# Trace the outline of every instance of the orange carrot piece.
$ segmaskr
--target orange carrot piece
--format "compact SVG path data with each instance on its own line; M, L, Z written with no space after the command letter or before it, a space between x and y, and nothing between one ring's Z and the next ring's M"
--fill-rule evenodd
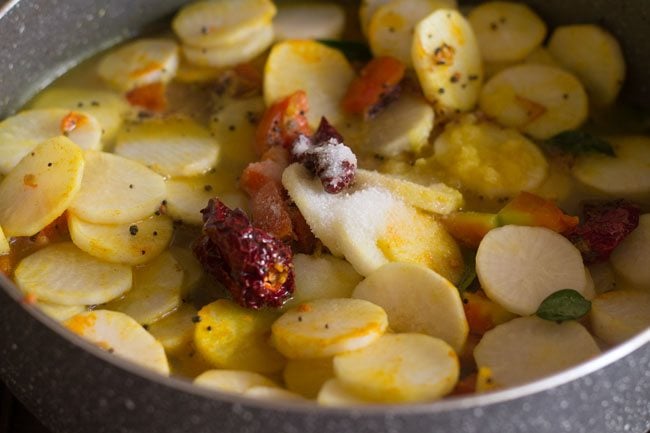
M455 212L443 217L441 221L449 233L456 239L464 245L470 248L476 249L485 235L491 230L498 227L498 222L497 215L493 214L474 212Z
M505 206L498 214L500 224L505 225L509 224L531 226L545 227L559 233L562 233L578 225L579 221L578 217L567 215L552 201L543 198L531 193L526 192L522 192Z
M126 98L131 105L142 107L150 111L157 112L161 112L165 110L167 106L166 87L163 83L158 82L138 87L130 91L126 94Z
M309 110L306 92L302 91L298 91L268 108L263 115L256 132L256 141L255 146L257 154L261 156L268 150L274 146L282 146L288 149L295 139L301 134L310 135L312 131L304 114Z

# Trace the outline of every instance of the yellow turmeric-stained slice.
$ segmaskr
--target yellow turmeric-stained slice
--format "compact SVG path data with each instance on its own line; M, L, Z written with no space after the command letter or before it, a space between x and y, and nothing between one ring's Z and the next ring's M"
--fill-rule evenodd
M242 394L254 387L279 388L272 380L261 374L242 370L222 370L209 370L194 378L194 384L210 389L232 393Z

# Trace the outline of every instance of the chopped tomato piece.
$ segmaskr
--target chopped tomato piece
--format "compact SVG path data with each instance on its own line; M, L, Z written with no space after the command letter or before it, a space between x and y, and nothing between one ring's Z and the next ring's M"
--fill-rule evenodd
M251 209L253 225L281 239L285 240L293 238L293 227L291 218L281 186L273 182L266 182L251 198Z
M522 192L505 206L498 214L500 225L506 225L511 224L516 225L545 227L559 233L563 233L577 226L579 222L579 217L566 215L555 203L551 201L527 192Z
M308 110L308 103L305 91L298 91L279 102L273 105L266 110L258 126L256 133L256 151L258 155L263 155L266 151L275 146L280 146L289 148L300 134L311 135L311 131L305 114Z
M139 87L132 90L126 94L126 98L131 105L142 107L150 111L157 112L161 112L165 110L167 106L166 87L163 83L158 82Z
M282 147L277 146L268 150L262 157L262 161L249 164L244 170L240 179L240 186L248 195L252 197L268 183L274 183L281 186L281 179L283 171L289 164L289 154L287 150Z

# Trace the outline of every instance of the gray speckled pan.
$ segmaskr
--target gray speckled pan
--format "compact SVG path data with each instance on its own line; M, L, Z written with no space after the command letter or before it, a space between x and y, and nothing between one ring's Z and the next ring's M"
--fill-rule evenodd
M0 292L0 376L14 393L48 426L56 432L75 433L125 432L240 433L280 432L303 433L448 433L573 432L596 433L627 432L645 433L650 427L650 330L594 360L571 370L532 384L486 395L450 399L429 405L342 410L269 402L261 403L198 389L183 381L163 378L122 361L66 333L57 325L32 307L21 304L19 293L9 281L2 278ZM0 119L16 110L28 96L76 61L137 32L146 25L171 12L184 2L177 0L17 0L8 2L0 10ZM625 95L629 101L646 107L650 106L650 3L645 0L529 0L550 23L599 22L611 29L623 43L630 68Z

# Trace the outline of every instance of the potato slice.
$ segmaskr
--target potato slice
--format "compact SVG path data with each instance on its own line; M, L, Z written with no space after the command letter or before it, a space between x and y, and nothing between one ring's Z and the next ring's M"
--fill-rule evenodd
M355 182L358 184L368 187L379 187L387 190L403 200L408 204L424 211L442 215L445 215L458 210L464 205L463 196L459 191L442 183L433 184L426 186L381 173L357 168Z
M449 7L449 2L434 0L393 0L377 8L371 17L368 29L368 38L374 57L389 56L396 58L409 67L412 63L411 51L414 29L418 22L432 13L436 10Z
M78 249L74 244L65 242L53 244L23 259L15 270L15 281L22 291L31 294L44 301L64 305L92 305L105 303L120 296L130 289L132 284L132 274L130 266L103 262Z
M593 333L608 344L613 345L621 343L650 327L650 292L644 291L622 290L616 290L597 296L592 302L592 307L590 315L591 325Z
M466 188L478 194L491 198L511 197L522 191L526 191L539 187L546 178L548 171L548 164L543 154L537 146L515 130L502 128L492 123L479 121L474 116L466 116L458 122L449 124L443 133L436 140L434 146L434 159Z
M645 214L640 217L638 227L623 240L614 251L610 258L612 266L616 271L625 281L634 286L650 290L650 214Z
M88 151L84 154L86 165L80 190L70 207L71 211L79 217L89 222L104 224L123 224L141 220L150 216L157 210L166 193L165 183L162 177L139 163L116 155L93 151Z
M355 75L352 67L341 52L314 41L301 41L287 41L276 44L272 49L266 64L264 76L264 93L265 103L269 106L299 90L305 90L309 103L309 110L306 115L310 125L315 128L318 124L322 116L328 117L329 122L335 125L341 122L343 118L340 103Z
M0 226L0 255L6 255L10 253L11 249L11 248L2 228Z
M623 84L626 73L625 60L620 46L615 37L601 27L596 25L585 24L579 25L561 26L555 29L548 43L548 49L554 57L564 68L573 73L582 81L593 104L599 107L610 105L616 100Z
M327 358L342 352L359 349L370 344L383 334L387 326L387 319L386 314L382 308L364 300L356 299L321 299L302 304L290 310L281 316L272 326L273 341L278 350L290 359Z
M165 251L147 264L133 269L133 283L132 288L123 298L117 299L103 306L108 310L118 311L128 315L142 325L148 325L153 323L175 310L181 305L181 288L183 281L183 271L176 260L169 251Z
M128 43L105 55L98 65L97 71L100 77L117 90L125 92L135 88L158 82L166 83L172 80L176 73L179 61L178 46L172 39L139 39Z
M365 405L373 403L351 392L343 386L340 380L336 379L331 379L324 383L318 394L317 399L318 404L324 406L343 407L347 407L355 405Z
M442 340L421 334L386 334L370 345L357 351L341 354L334 357L334 368L337 379L347 388L360 395L373 401L399 403L406 402L421 402L435 400L451 392L459 378L459 364L457 356L453 349Z
M491 230L483 239L478 249L476 260L476 271L482 287L488 297L509 311L521 315L530 315L535 313L542 301L552 294L560 290L569 288L577 291L590 300L594 295L593 288L589 288L581 255L577 248L563 236L546 228L515 226L510 225Z
M474 355L479 368L487 367L491 370L493 384L500 387L506 387L527 383L574 366L598 355L600 351L594 339L582 325L573 321L558 323L543 320L537 317L532 316L515 319L499 326L487 332L475 348Z
M199 47L204 47L230 45L235 45L247 36L250 30L270 22L276 12L276 6L270 0L228 0L224 1L207 0L192 3L182 8L172 22L172 27L181 40L186 44Z
M24 111L0 122L0 174L7 174L27 155L38 145L45 141L65 134L71 141L83 149L98 149L102 146L100 140L102 132L102 128L94 117L85 113L60 109L48 109L46 110L34 110Z
M176 246L169 249L174 257L178 262L184 273L183 282L181 292L182 297L187 300L191 295L194 290L198 287L203 279L205 274L202 266L195 257L190 249L181 248Z
M293 258L295 281L295 290L293 296L282 308L292 308L306 302L318 299L349 298L356 285L363 279L347 261L329 255L311 256L303 254L295 254Z
M345 21L345 13L341 6L331 3L300 3L280 6L277 16L274 19L274 29L275 37L277 41L292 39L339 39L344 29Z
M195 325L193 319L197 316L198 310L191 305L187 304L183 304L178 309L152 324L148 325L148 330L163 346L168 353L178 353L186 347L192 342Z
M50 317L57 321L62 322L72 317L85 311L87 306L83 305L62 305L41 301L39 300L36 305L41 311Z
M453 10L443 9L435 12L419 22L415 29L411 53L414 67L426 98L436 104L437 111L446 114L457 110L462 111L471 110L476 104L482 84L483 74L481 58L477 41L469 22L459 13Z
M223 69L206 66L201 66L191 63L182 55L180 61L176 76L175 76L174 80L178 82L187 84L202 83L207 83L218 79L223 73Z
M268 339L271 333L271 325L278 316L274 311L266 310L256 311L242 308L229 300L218 300L203 307L199 312L199 321L195 328L194 339L197 350L209 363L218 368L231 369L237 369L261 373L274 373L283 370L285 359L269 344Z
M492 1L482 4L472 9L467 17L476 35L483 59L492 62L515 61L524 60L533 50L541 45L545 38L547 29L544 21L527 6L522 4L500 1Z
M528 55L524 61L524 63L531 64L537 64L555 67L560 67L560 65L547 48L540 46L534 50Z
M316 399L323 384L334 377L332 358L321 358L319 359L294 359L288 361L283 373L284 383L289 390L307 398Z
M72 213L68 213L68 226L72 240L77 247L91 255L108 262L138 265L152 260L164 251L170 243L173 233L173 225L171 219L165 216L153 216L136 223L112 225L91 223L84 221Z
M169 374L168 362L162 345L138 323L129 317L122 313L103 310L95 310L74 316L66 321L65 325L69 330L105 350L127 360L165 375Z
M587 118L588 112L588 99L582 84L571 74L561 69L543 65L525 64L506 69L495 76L486 83L480 95L480 109L504 126L518 129L534 138L542 140L550 138L562 132L580 127Z
M52 108L63 108L69 110L81 110L95 118L101 127L102 134L101 139L105 146L111 144L122 124L123 120L129 112L129 104L119 94L109 91L90 89L67 87L65 88L53 88L47 89L38 95L35 100L31 102L30 106L35 109Z
M457 352L461 351L465 343L469 330L458 289L437 273L423 266L403 263L388 263L371 274L356 287L353 293L354 298L364 299L382 307L387 312L390 329L398 333L417 333L429 335L443 340Z
M273 26L269 23L256 29L250 36L240 43L230 46L204 47L198 47L187 45L182 46L184 56L190 62L199 66L207 66L219 68L234 66L250 61L262 53L272 44L274 35L273 30Z
M586 154L578 157L571 172L581 183L616 197L647 197L650 192L650 177L648 173L650 166L650 138L643 136L614 137L610 141L617 157L612 157L602 154Z
M304 401L303 397L288 390L276 387L256 386L248 389L243 393L246 397L277 402L287 402Z
M6 237L34 235L58 217L68 208L80 191L84 169L83 152L66 137L59 137L47 141L33 149L0 183L0 224Z
M376 11L382 6L390 2L392 0L361 0L359 11L359 18L361 26L362 33L367 37L370 24L372 18Z
M238 370L208 370L194 379L194 384L211 389L230 393L241 394L254 387L258 387L277 388L278 386L271 380L260 374L248 371Z

